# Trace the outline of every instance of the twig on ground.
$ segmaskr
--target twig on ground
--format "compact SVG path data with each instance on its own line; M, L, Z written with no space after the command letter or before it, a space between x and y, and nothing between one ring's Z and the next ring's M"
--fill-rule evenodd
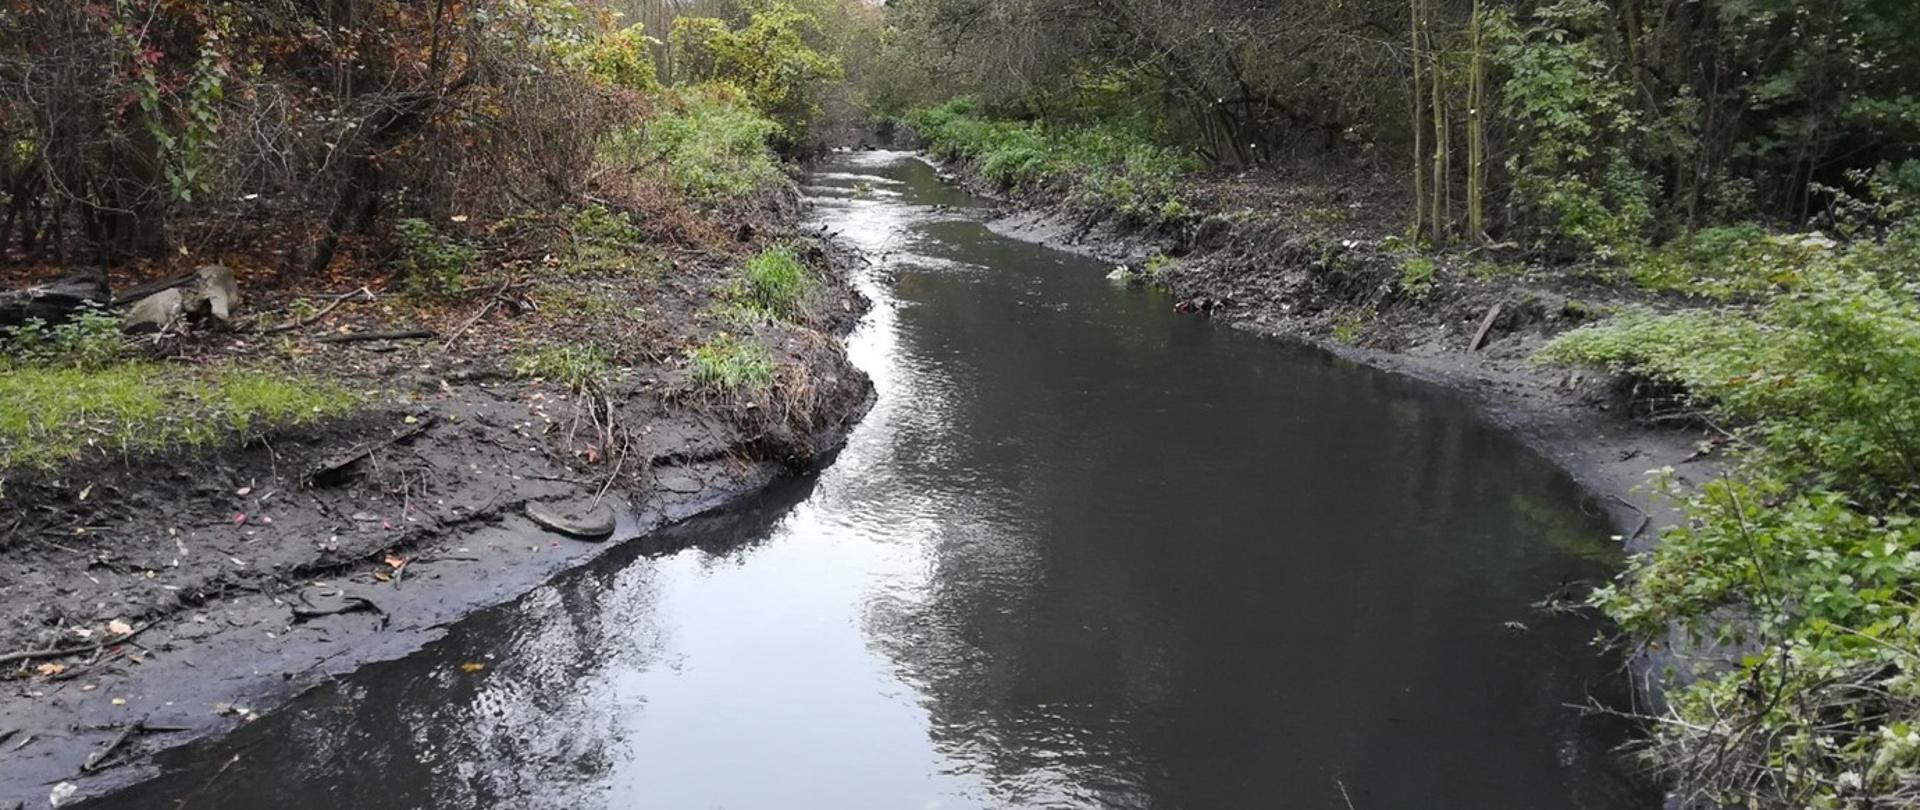
M276 334L303 328L318 322L326 317L352 297L359 295L363 295L369 300L376 298L369 287L363 286L358 289L334 297L328 305L310 317L294 322L255 331L251 334L265 335Z
M117 735L109 741L105 747L90 754L80 768L83 773L91 773L102 768L109 758L123 746L133 737L143 732L144 728L144 720L137 720L130 723Z
M129 641L152 626L154 622L148 622L133 628L127 633L116 638L91 643L0 654L0 664L6 664L50 658L56 658L91 652L96 652L106 647L123 643Z
M333 344L372 341L395 340L409 340L430 339L437 335L431 330L418 329L386 332L363 332L322 336L314 340L318 343Z

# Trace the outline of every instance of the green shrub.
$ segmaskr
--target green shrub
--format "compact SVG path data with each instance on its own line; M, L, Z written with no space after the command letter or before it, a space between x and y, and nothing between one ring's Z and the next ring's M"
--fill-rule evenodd
M1725 300L1738 296L1778 291L1794 287L1802 270L1824 250L1816 242L1772 235L1753 223L1705 229L1635 258L1629 267L1633 280L1645 288L1694 294Z
M783 177L767 140L782 131L781 126L760 112L735 89L719 85L706 85L679 90L659 115L640 127L615 131L601 147L602 159L637 170L660 166L676 189L697 199L716 202L736 198L780 181Z
M731 393L763 389L772 384L776 364L765 348L756 342L722 334L695 348L691 354L693 382L706 388Z
M1694 778L1728 799L1787 787L1804 793L1794 806L1846 808L1854 796L1891 795L1920 782L1920 552L1920 307L1908 271L1915 254L1910 224L1879 240L1810 255L1781 292L1761 308L1659 314L1639 309L1562 336L1543 349L1541 360L1604 367L1682 386L1703 415L1733 432L1739 448L1731 474L1682 499L1684 520L1594 600L1636 637L1653 641L1673 629L1747 653L1737 662L1705 661L1668 696L1677 722L1657 724L1652 743L1660 761L1711 765ZM1700 252L1680 260L1774 267L1755 231L1719 233L1677 250Z
M32 319L20 326L0 331L0 371L20 366L60 366L87 369L103 368L120 360L125 354L119 319L101 311L89 308L59 326L49 326L42 320Z
M399 241L404 287L409 294L426 297L444 297L456 294L463 289L465 273L478 255L473 247L442 236L425 219L409 218L396 222L395 235Z
M575 391L601 390L612 373L612 362L607 352L597 346L570 344L544 344L516 355L513 364L515 374L521 378L542 379L563 384Z
M1421 257L1410 257L1402 261L1399 280L1399 288L1407 295L1415 300L1422 301L1429 297L1435 284L1436 264L1431 258Z
M817 40L821 21L812 13L783 0L763 0L750 8L745 25L736 29L719 19L689 16L676 19L669 37L676 68L684 78L698 82L722 82L738 88L753 105L779 123L776 133L800 141L818 110L815 98L823 85L845 75L839 57L816 51L809 41Z

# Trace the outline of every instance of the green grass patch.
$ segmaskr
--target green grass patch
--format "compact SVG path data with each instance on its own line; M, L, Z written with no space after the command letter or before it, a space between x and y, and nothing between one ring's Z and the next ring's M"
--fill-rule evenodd
M568 225L568 259L561 265L564 270L574 273L601 271L628 271L640 265L633 252L642 239L641 231L626 214L595 205L578 210Z
M601 159L637 170L658 167L678 190L700 200L719 201L736 198L780 181L783 176L767 141L783 129L736 92L723 87L701 86L679 90L674 98L662 103L663 112L640 127L618 130L601 147Z
M805 266L791 246L779 245L767 249L748 260L743 269L743 277L728 293L728 303L768 319L793 320L803 316L813 293L814 286Z
M1177 180L1199 169L1199 159L1188 150L1160 145L1134 128L1113 123L1067 126L1001 119L985 114L971 99L959 98L939 106L914 110L905 119L925 139L931 152L940 158L973 160L984 178L1006 187L1046 185L1064 181L1073 199L1146 220L1175 220L1190 216L1191 210L1177 195Z
M51 366L15 366L0 376L0 425L0 468L46 468L99 455L132 455L212 445L346 413L359 404L355 395L338 385L290 377L282 373L233 369L205 371L141 362L126 362L95 368Z
M611 378L614 369L611 356L598 346L562 343L541 345L518 353L513 360L514 374L525 379L540 379L562 384L575 391L601 390Z
M705 388L732 393L763 389L772 385L775 369L775 362L764 346L754 341L722 333L691 352L693 382Z

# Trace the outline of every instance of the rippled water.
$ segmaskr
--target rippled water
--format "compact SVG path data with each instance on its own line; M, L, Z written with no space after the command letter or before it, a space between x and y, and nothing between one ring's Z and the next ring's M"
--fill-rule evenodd
M424 653L368 669L241 730L233 739L172 756L173 773L101 804L156 808L187 795L195 808L519 808L1639 808L1655 802L1621 777L1612 753L1621 730L1571 707L1609 694L1616 666L1587 645L1598 628L1579 618L1542 616L1528 605L1569 581L1602 578L1618 563L1566 477L1450 399L1367 370L1172 314L1166 298L1113 284L1093 261L998 236L981 224L979 205L905 153L840 154L810 180L819 220L879 259L867 286L877 308L850 342L853 358L875 378L880 400L832 469L740 508L634 544L513 604L469 619Z

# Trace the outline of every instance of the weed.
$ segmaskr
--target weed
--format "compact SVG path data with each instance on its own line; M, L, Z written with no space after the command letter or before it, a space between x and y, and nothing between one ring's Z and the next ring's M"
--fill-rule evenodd
M732 292L732 302L764 314L767 318L791 320L803 314L813 286L805 268L792 248L783 245L768 248L750 259L745 265L743 283Z
M569 227L570 258L565 267L568 271L577 272L630 269L633 265L632 248L643 239L640 230L625 213L610 211L598 204L581 209L573 218Z
M776 365L765 348L756 342L723 333L694 349L691 354L693 379L695 383L707 388L731 393L763 389L771 385Z
M1337 341L1346 345L1357 345L1363 331L1372 320L1373 314L1370 308L1347 310L1336 317L1331 336Z
M521 378L542 379L563 384L575 391L595 391L603 389L613 370L611 359L607 352L597 346L555 343L544 344L516 355L514 359L514 373Z
M1433 291L1437 266L1432 259L1425 257L1409 257L1402 262L1400 270L1399 288L1415 301L1425 301Z
M98 310L90 309L57 326L48 326L44 320L32 319L20 326L0 331L0 370L21 366L63 366L84 369L103 368L120 360L125 352L118 319Z
M457 294L463 287L465 274L478 254L472 246L441 236L425 219L409 218L396 223L395 234L400 243L404 287L409 294L419 297L447 297Z

